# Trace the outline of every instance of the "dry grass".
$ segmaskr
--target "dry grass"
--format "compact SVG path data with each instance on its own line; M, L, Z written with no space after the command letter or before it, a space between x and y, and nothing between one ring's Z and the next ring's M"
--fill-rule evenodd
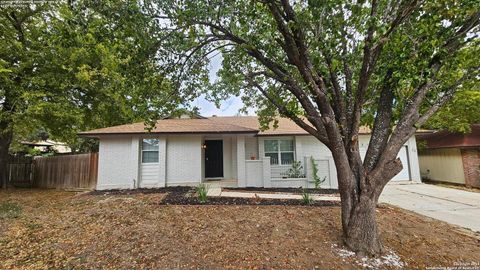
M279 206L172 206L157 205L165 194L108 195L104 196L78 195L68 192L37 190L0 191L0 203L13 203L23 208L19 216L0 219L0 266L6 269L63 269L67 268L86 269L132 269L151 268L174 269L325 269L356 269L360 267L355 261L355 257L341 257L331 245L340 244L339 207ZM378 209L378 217L385 245L388 249L393 250L408 264L407 269L423 269L427 266L451 266L456 262L479 262L480 242L477 238L460 233L451 226L396 209L384 206Z

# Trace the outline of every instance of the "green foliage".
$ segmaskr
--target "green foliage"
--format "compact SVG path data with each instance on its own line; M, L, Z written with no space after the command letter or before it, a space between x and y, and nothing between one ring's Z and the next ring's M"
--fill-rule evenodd
M196 191L198 198L199 202L203 204L207 202L208 201L208 197L207 195L208 191L208 187L206 184L202 183L196 187Z
M98 152L99 148L99 142L97 139L89 138L79 138L74 142L76 143L69 145L72 149L72 151L81 153L92 152Z
M291 178L304 178L305 176L304 169L300 161L293 161L291 168L288 169L284 174L286 177Z
M42 151L38 149L32 148L28 148L27 152L26 153L27 156L42 156Z
M296 21L291 20L285 25L295 29L303 29L307 53L312 62L312 68L325 79L328 90L332 88L330 78L333 74L339 78L341 96L347 104L352 105L352 100L348 100L345 87L345 65L350 67L352 91L354 98L359 85L367 30L370 26L374 33L371 41L382 46L382 51L372 70L361 112L361 123L372 126L377 115L379 93L386 84L394 95L392 125L394 126L413 97L416 89L426 82L434 82L435 86L429 91L420 111L424 112L442 97L457 88L478 84L478 62L475 56L479 54L478 26L471 29L458 50L447 51L444 46L465 21L479 10L478 1L440 1L428 0L419 4L408 18L392 31L387 39L380 40L389 30L397 9L405 6L407 2L389 1L379 1L376 16L371 17L371 2L325 1L292 2ZM297 99L284 84L285 79L293 79L300 89L309 89L308 84L285 50L284 39L277 26L267 2L235 1L192 1L164 0L152 10L169 18L173 31L165 31L164 47L165 59L171 58L172 71L177 70L183 84L181 90L188 93L193 88L204 93L217 102L229 95L241 95L246 108L257 108L264 129L282 113L273 103L281 104L292 114L300 116L308 115ZM219 80L211 82L205 80L208 64L217 53L221 54L222 65L218 72ZM279 78L263 63L253 56L252 49L276 65L287 76ZM437 71L430 65L438 59L441 67ZM385 79L387 73L392 73L391 78ZM265 92L260 92L257 86L261 86ZM332 93L327 93L333 103ZM229 34L222 36L222 30ZM217 32L216 38L211 37ZM464 83L458 84L463 79Z
M9 129L13 130L15 140L20 141L40 128L44 128L50 135L51 139L68 143L75 149L85 149L85 143L78 140L76 133L84 130L139 121L151 122L177 107L182 101L175 93L169 80L165 78L165 73L156 56L159 46L160 25L156 19L145 13L139 1L133 0L115 0L99 1L82 0L71 2L62 1L16 8L0 8L0 101L5 100L10 104L16 104L12 109L0 104L0 120L9 121Z
M314 183L316 189L320 188L320 185L324 182L326 181L326 177L320 178L320 176L318 176L318 165L313 157L310 157L311 164L312 168L312 172Z
M308 205L312 204L314 200L313 199L311 195L308 191L309 190L303 189L302 192L302 202L304 205Z
M22 210L21 206L16 203L10 202L1 202L0 205L0 220L2 219L6 219L17 218L21 216Z
M471 129L471 124L480 123L480 89L478 84L474 86L476 89L461 91L457 92L453 99L435 115L428 121L426 127L432 129L445 129L454 132L468 133Z

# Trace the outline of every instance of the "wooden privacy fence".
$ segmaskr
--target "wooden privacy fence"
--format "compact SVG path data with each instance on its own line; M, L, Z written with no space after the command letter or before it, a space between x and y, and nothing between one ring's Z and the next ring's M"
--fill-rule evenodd
M8 162L7 171L7 176L10 182L16 186L23 187L28 187L32 186L33 182L33 166L31 157L10 157Z
M66 155L62 156L44 157L35 158L33 164L34 162L34 186L38 187L47 188L74 189L94 189L97 181L98 161L98 153L90 153L88 154Z

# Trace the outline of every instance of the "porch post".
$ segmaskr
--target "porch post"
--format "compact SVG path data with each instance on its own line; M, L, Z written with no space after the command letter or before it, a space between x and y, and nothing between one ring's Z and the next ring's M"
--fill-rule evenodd
M167 140L165 136L158 138L159 140L159 172L158 187L166 187L166 148Z
M237 175L238 187L246 187L246 180L245 161L245 137L241 136L237 136Z
M305 186L306 188L310 188L311 182L313 182L313 174L311 166L311 161L309 157L305 156L303 158L303 164L306 181Z
M131 180L132 178L131 188L134 189L139 188L141 179L140 178L140 172L139 167L141 163L140 158L140 138L137 136L132 136L131 139L131 154L130 158L132 162L130 162L131 170Z
M263 167L263 187L267 188L271 188L272 187L271 180L271 170L270 161L270 157L264 157L263 159L262 157Z

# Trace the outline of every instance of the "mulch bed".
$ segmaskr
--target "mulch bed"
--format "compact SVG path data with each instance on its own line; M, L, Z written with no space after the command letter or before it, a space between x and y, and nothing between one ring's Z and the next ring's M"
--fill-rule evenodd
M194 187L188 187L178 186L176 187L172 187L145 189L143 188L131 190L109 190L93 191L87 194L90 195L124 195L147 194L162 193L167 195L164 198L154 203L161 205L285 205L326 206L339 206L341 202L335 201L314 201L310 204L306 205L300 199L275 199L253 198L212 197L209 197L207 202L201 203L197 198ZM275 188L271 189L267 188L230 188L223 190L234 191L247 191L268 192L266 191L276 192L295 193L300 194L301 190L297 189ZM331 194L336 190L322 189L311 189L311 194Z
M189 191L193 191L196 189L192 187L180 186L172 186L174 187L154 188L142 188L125 190L125 189L98 190L96 190L92 191L86 194L89 195L126 195L143 194L166 193L174 192L175 193L188 193Z

